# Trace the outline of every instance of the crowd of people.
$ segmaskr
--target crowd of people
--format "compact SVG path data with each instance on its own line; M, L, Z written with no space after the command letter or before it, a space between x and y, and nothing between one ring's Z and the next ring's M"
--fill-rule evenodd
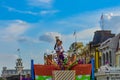
M25 77L25 75L21 77L21 79L19 80L32 80L30 74L27 74Z

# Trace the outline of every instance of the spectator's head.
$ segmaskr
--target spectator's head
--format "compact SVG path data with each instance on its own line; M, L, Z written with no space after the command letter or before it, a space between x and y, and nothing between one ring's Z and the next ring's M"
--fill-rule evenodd
M94 58L94 56L92 55L90 55L90 58Z
M31 77L30 74L27 74L26 77L29 78Z

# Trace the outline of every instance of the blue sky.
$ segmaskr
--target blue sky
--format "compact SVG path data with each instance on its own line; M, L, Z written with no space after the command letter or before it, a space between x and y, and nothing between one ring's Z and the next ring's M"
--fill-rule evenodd
M73 33L75 30L77 33L77 41L83 42L85 44L92 40L94 32L97 30L101 30L100 24L100 19L102 12L104 15L104 29L112 30L113 33L119 33L120 31L119 25L120 25L119 20L120 22L120 1L118 0L66 0L16 0L0 0L0 66L1 64L0 69L4 66L8 66L8 68L14 68L15 64L15 60L18 56L18 54L17 49L20 48L21 54L21 56L23 59L24 64L25 68L29 68L29 63L31 58L35 59L36 63L43 63L43 53L47 51L52 51L55 41L54 42L54 37L58 35L63 41L63 45L66 51L69 47L72 42L74 42L74 38Z

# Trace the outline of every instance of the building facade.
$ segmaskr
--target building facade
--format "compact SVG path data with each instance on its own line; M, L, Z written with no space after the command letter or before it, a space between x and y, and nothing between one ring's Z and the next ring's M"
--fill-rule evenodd
M100 31L96 31L94 34L93 41L90 42L90 53L94 55L95 61L95 69L98 70L98 69L101 65L101 53L98 49L100 46L102 42L106 41L106 40L115 36L115 34L112 34L110 30L98 30Z
M120 36L119 38L119 42L116 54L116 67L120 67Z
M118 34L118 35L112 38L110 38L101 43L100 48L99 46L99 50L102 54L101 60L101 64L104 65L107 63L111 64L110 65L115 67L116 65L116 55L117 55L119 54L115 54L120 50L118 50L119 46L120 34Z
M120 67L120 46L119 49L116 53L116 67Z
M19 58L16 60L16 64L15 69L7 69L7 67L3 67L2 74L1 75L3 79L8 80L12 79L13 80L14 77L16 79L14 80L18 80L20 76L24 76L25 75L30 74L30 69L23 69L24 67L23 68L23 63L21 58Z

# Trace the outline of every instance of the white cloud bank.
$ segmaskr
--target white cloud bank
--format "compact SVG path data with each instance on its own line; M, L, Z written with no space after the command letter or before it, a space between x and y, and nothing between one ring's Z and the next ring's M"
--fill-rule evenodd
M1 25L0 26L0 39L3 40L9 41L14 40L15 40L25 33L29 27L29 26L26 22L19 20L16 20L12 21L0 21ZM5 24L5 25L4 26L4 24Z

